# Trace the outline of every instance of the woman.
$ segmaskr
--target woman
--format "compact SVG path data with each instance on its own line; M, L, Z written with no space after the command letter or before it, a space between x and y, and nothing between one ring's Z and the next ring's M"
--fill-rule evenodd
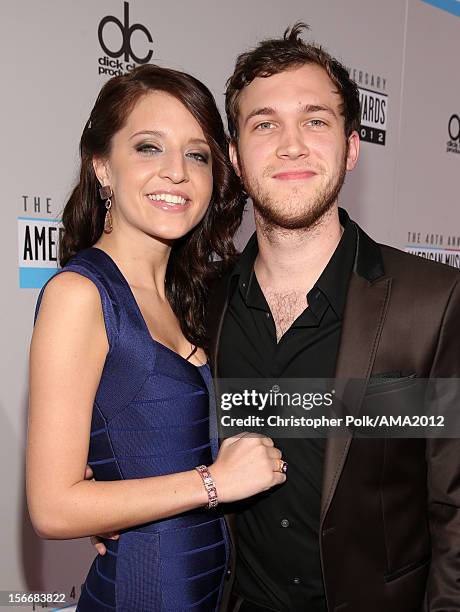
M213 252L228 262L234 253L231 238L241 217L242 199L225 153L226 140L218 111L208 88L189 75L148 64L109 81L103 86L81 138L81 177L65 208L59 258L64 268L42 291L31 348L30 402L27 485L30 514L37 533L48 538L74 538L96 533L123 532L118 541L107 539L108 554L96 558L87 577L78 605L79 612L115 610L127 612L217 609L228 555L227 532L215 504L243 499L285 481L280 453L269 438L241 436L224 441L217 455L216 440L210 438L208 395L209 374L205 352L204 312ZM95 474L95 481L84 480L87 460Z

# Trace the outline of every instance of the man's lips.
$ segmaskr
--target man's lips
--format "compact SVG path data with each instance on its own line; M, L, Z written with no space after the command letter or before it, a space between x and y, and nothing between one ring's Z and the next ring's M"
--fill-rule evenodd
M279 180L301 180L308 179L316 175L316 172L309 170L295 170L297 171L291 170L293 171L287 171L279 172L273 175L272 174L272 178Z

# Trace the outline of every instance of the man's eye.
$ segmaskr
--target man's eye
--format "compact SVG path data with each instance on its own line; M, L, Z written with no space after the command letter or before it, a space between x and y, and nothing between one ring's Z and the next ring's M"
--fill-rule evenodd
M309 121L308 120L308 124L313 126L316 127L321 127L327 124L323 121L319 119L313 119Z
M256 125L255 129L260 130L264 130L272 128L275 125L271 122L267 121L263 122L262 122Z

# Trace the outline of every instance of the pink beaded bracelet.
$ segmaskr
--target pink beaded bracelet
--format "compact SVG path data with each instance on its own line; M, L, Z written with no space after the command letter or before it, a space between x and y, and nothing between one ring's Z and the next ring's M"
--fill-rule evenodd
M208 469L204 464L195 468L197 470L201 477L208 496L208 500L207 509L215 508L218 504L218 499L217 490L211 475Z

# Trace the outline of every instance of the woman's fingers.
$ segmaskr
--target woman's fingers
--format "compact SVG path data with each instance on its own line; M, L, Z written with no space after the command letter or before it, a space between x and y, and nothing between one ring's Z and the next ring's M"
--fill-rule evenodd
M273 464L274 466L273 471L278 472L285 474L287 473L287 470L288 466L287 462L280 458L276 458L275 460L274 458Z
M281 484L285 483L287 478L286 474L279 472L274 472L274 476L275 484L277 485Z
M281 450L275 447L271 447L267 452L268 452L268 456L272 459L280 459L282 458L282 454Z
M244 431L233 436L225 439L221 446L228 445L236 443L248 438L253 439L258 441L264 445L269 447L273 447L274 443L272 439L260 433Z
M266 446L270 447L274 447L274 441L270 438L266 436L262 436L262 443Z

